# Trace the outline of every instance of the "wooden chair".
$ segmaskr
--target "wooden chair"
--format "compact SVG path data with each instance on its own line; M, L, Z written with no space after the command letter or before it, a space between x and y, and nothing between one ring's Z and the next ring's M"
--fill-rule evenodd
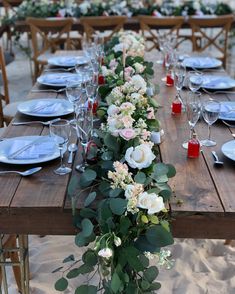
M106 42L110 40L116 32L120 31L123 27L125 22L126 22L127 18L126 16L99 16L97 17L81 17L80 22L83 25L85 34L88 41L92 41L94 36L97 32L104 32L108 33L104 36L104 41Z
M216 48L216 53L218 53L216 57L220 59L223 63L223 66L226 67L227 50L228 40L228 34L230 30L234 18L231 14L226 16L219 16L206 18L200 17L191 17L189 20L189 24L192 29L192 33L193 51L204 52L208 49L210 50L209 53L211 56L214 52ZM200 44L198 41L198 32L201 36Z
M73 22L72 18L65 18L61 19L55 18L42 19L38 18L27 18L26 22L30 26L32 42L33 54L32 58L34 63L34 81L41 73L45 64L47 64L48 57L48 51L51 53L55 52L57 49L61 49L61 46L64 46L64 49L70 49L70 33ZM66 35L66 38L63 36Z
M7 235L0 235L0 294L2 287L2 281L3 283L4 294L8 294L8 288L7 281L5 265L6 266L12 265L14 275L15 279L18 289L19 293L25 294L29 294L29 272L28 261L29 263L28 256L28 240L27 236ZM11 261L7 261L8 258Z
M3 85L2 88L3 91L0 92L0 127L4 127L4 123L8 125L15 115L17 111L17 107L19 103L20 102L16 102L10 103L9 91L8 86L8 82L6 70L5 61L4 55L2 47L0 47L0 67L2 78Z
M159 42L158 38L160 30L164 30L164 36L167 37L175 34L178 43L179 32L184 22L184 18L182 17L165 17L143 16L138 16L142 33L146 40L147 41L149 41L153 43L148 49L147 47L147 51L151 51L151 50L156 48L159 49Z

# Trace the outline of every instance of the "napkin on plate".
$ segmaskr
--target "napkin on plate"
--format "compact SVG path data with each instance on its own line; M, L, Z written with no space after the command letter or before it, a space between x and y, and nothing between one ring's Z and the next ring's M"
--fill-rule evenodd
M29 109L30 112L35 113L46 114L50 114L58 112L61 108L62 110L62 105L61 103L49 102L43 101L39 101L41 102L36 103L33 107Z
M51 84L60 85L65 84L70 81L74 81L78 80L77 76L75 74L74 77L71 73L71 75L48 75L44 77L44 83Z
M37 159L44 156L49 155L54 153L56 146L55 147L55 142L51 141L45 141L43 138L42 141L38 141L34 144L14 157L14 159L18 159L22 160L27 159ZM18 140L13 142L12 146L10 148L8 155L9 157L14 153L31 143L31 141L25 140Z

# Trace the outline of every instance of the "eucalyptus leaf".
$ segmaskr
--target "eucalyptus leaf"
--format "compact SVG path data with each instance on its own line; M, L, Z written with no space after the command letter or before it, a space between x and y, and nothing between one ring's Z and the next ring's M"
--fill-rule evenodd
M139 183L140 184L144 184L146 180L146 176L145 173L141 172L138 172L135 176L134 178L135 182Z
M92 184L92 182L96 179L97 175L95 171L90 169L86 169L81 176L80 181L80 183L82 187L86 187Z
M81 224L82 226L82 233L84 237L88 237L91 236L91 235L93 232L94 225L92 223L88 218L84 218L86 219L83 219Z
M72 279L77 277L77 275L78 277L80 273L79 268L74 268L68 272L66 276L68 279Z
M144 271L144 277L147 281L148 280L149 283L151 283L155 280L159 273L159 271L157 267L156 266L152 266L148 268Z
M113 213L117 215L122 215L125 211L127 207L127 200L120 198L114 198L110 199L110 208Z
M123 189L119 188L114 188L116 189L111 189L109 193L109 196L112 198L118 197L123 191Z
M68 262L76 260L75 259L73 254L70 255L63 260L63 263L67 263Z
M97 264L98 260L96 253L92 250L89 250L87 251L83 254L82 259L84 263L85 264L86 264L90 266L95 266Z
M60 278L60 279L56 281L55 285L55 289L58 291L62 291L61 292L66 290L68 286L68 280L65 278L64 277Z
M96 286L90 285L83 285L79 286L77 289L76 287L75 294L96 294L98 289L97 288Z
M118 293L120 288L121 288L122 284L122 283L117 273L115 273L117 272L113 273L111 281L111 288L114 293Z
M146 230L146 237L149 243L155 246L162 247L173 244L174 242L173 238L171 233L169 232L164 228L160 225L155 225Z
M168 178L171 178L175 176L176 174L176 170L174 166L170 164L167 164L168 170L167 174Z
M97 194L96 192L92 192L90 193L89 193L84 202L84 206L86 207L90 205L96 198Z

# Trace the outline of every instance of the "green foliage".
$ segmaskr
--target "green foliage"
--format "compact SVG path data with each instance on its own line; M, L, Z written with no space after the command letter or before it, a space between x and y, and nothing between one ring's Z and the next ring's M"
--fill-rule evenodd
M82 285L80 286L76 289L75 294L96 294L97 292L97 287L92 285Z
M68 286L68 280L65 278L64 277L60 278L60 279L56 281L55 286L54 286L57 291L61 291L62 292L66 290Z

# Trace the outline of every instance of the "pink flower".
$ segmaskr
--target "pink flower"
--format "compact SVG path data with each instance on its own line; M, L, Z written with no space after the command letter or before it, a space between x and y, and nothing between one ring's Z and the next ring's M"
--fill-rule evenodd
M119 135L124 139L127 141L128 141L136 137L136 134L134 130L129 128L130 129L123 129L119 131Z
M109 64L110 68L114 70L115 70L118 64L118 62L114 59L112 59Z

